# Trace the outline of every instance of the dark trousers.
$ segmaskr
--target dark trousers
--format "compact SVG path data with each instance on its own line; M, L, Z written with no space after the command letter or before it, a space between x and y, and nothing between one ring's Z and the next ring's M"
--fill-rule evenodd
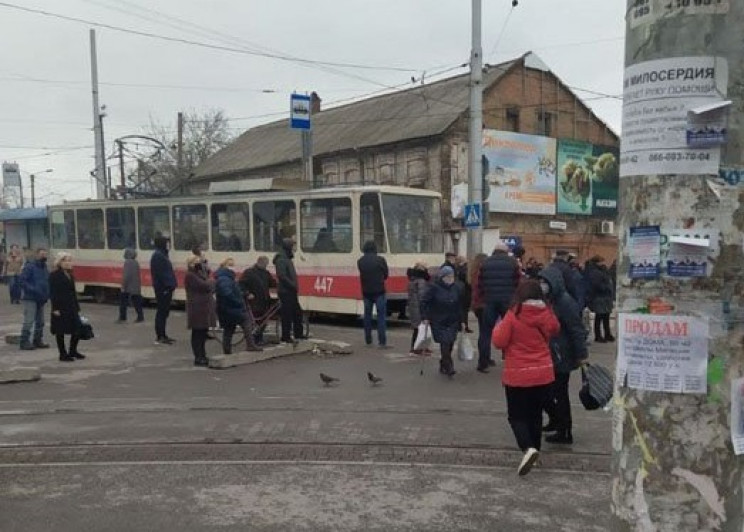
M386 335L387 301L385 293L380 295L373 297L364 296L364 311L363 320L365 340L366 344L370 346L373 342L372 337L372 325L373 305L377 309L377 325L378 345L383 346L387 345Z
M294 332L295 340L304 337L303 324L303 318L302 309L299 303L297 292L280 292L278 295L281 303L280 312L282 326L281 341L291 341L291 333Z
M254 343L251 338L253 331L253 321L250 314L247 313L243 322L242 323L232 322L222 323L223 333L223 339L222 341L224 354L232 354L232 337L237 326L240 325L243 330L246 346L250 345Z
M610 314L609 313L605 314L595 314L594 323L594 328L595 340L599 340L611 338L612 336L610 329ZM601 331L602 327L604 330L604 335L602 335Z
M507 403L508 420L520 449L524 452L531 447L540 450L542 439L542 412L550 396L551 384L541 386L529 387L519 387L505 386L505 391Z
M69 351L65 348L65 339L63 334L57 334L55 336L60 358L69 355L73 355L78 352L77 348L79 341L79 337L76 335L71 335Z
M478 348L479 352L478 367L482 368L488 366L491 359L491 338L493 329L498 321L503 318L508 309L508 303L496 302L485 303L482 313L482 317L479 321L479 329Z
M20 303L20 300L22 291L21 287L20 278L18 275L7 276L6 280L8 284L11 303L16 304Z
M171 291L166 291L168 292L156 294L156 302L157 306L155 318L155 330L157 339L161 339L167 337L166 330L166 325L170 310L173 292Z
M548 415L549 421L559 431L572 429L571 407L569 393L569 387L570 373L555 373L556 379L552 385L549 399L546 403L545 407L545 411Z
M144 320L142 301L141 295L135 294L131 294L121 291L119 301L119 320L126 321L127 317L127 309L130 303L130 301L136 312L138 321Z
M191 344L192 350L195 360L200 360L206 358L206 347L205 347L208 335L208 329L192 329L191 334Z
M452 355L454 343L444 342L440 342L440 351L441 355L440 362L440 368L447 370L453 369L454 365Z

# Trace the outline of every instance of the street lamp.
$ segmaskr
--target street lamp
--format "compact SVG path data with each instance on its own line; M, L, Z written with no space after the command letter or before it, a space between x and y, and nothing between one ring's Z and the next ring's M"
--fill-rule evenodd
M31 202L31 207L34 208L35 206L35 176L39 174L53 172L53 169L45 169L47 170L40 171L35 174L30 174L30 180Z

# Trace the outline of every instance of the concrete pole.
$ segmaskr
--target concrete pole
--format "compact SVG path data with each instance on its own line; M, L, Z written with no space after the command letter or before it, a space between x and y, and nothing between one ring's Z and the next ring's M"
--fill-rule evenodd
M35 176L34 174L30 174L30 183L31 203L31 207L35 209Z
M742 462L734 453L730 434L731 380L744 375L742 348L744 328L744 256L741 236L744 227L744 190L739 182L717 180L718 167L706 175L697 175L685 161L684 171L620 177L620 238L618 278L618 310L630 313L650 297L659 296L674 307L673 314L709 318L707 395L653 392L619 386L614 401L613 432L612 531L692 531L709 530L737 532L744 530L744 483ZM696 76L706 74L702 68L683 68L686 60L691 66L697 58L712 57L712 68L728 70L728 82L717 88L721 99L732 99L728 128L728 139L721 149L721 168L741 169L744 165L744 49L741 44L741 30L744 26L744 0L708 1L639 2L627 0L626 68L649 61L674 58L681 68L657 70L649 75L684 80L693 88ZM720 239L720 245L710 249L710 276L693 278L663 276L657 280L629 279L628 230L632 226L655 226L693 229L695 233L711 233ZM628 91L645 90L642 76L631 82L626 75L625 110L631 97ZM631 126L626 113L623 130L624 151L634 138L626 135ZM665 14L637 10L660 9L663 3L673 8ZM727 14L713 14L722 5L728 6ZM696 89L681 93L687 96L700 91ZM690 153L683 145L679 151L683 155ZM651 117L662 111L648 109ZM621 166L635 161L623 160Z
M177 117L177 174L179 183L181 183L183 176L183 143L184 121L184 116L182 112L178 112Z
M470 95L469 118L469 156L468 175L469 173L468 203L483 205L482 190L482 90L482 11L481 0L472 0L472 48L470 66ZM467 230L467 255L471 258L482 251L482 240L483 234L482 227ZM482 222L487 218L488 213L481 212Z
M95 152L95 176L97 183L96 191L97 199L101 199L106 197L106 184L105 161L104 161L102 121L99 101L96 38L95 29L90 29L90 38L91 68L92 95L93 115L94 144Z

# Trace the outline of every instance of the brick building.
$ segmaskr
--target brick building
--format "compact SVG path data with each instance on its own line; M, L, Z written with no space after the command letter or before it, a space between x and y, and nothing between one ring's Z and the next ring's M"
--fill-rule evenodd
M441 191L443 196L444 227L450 235L448 246L457 250L464 238L461 219L452 217L452 186L467 177L469 76L461 75L440 81L326 110L320 110L320 99L313 94L313 182L307 186L328 186L350 184L392 184ZM483 83L484 128L565 139L574 139L611 147L619 146L618 136L604 123L534 54L528 53L518 59L485 68ZM216 154L197 169L190 182L190 193L203 193L214 181L232 181L262 177L303 180L302 150L299 132L289 129L287 119L249 129L229 146ZM614 218L567 214L531 215L490 212L488 227L499 230L501 236L520 236L529 256L545 262L556 249L568 249L584 259L598 252L610 260L615 258L617 242L613 227Z

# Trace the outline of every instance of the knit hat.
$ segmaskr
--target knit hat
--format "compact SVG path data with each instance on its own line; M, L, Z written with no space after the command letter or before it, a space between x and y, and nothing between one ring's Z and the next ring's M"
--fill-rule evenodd
M454 275L454 270L452 267L448 266L444 266L439 270L438 275L438 277L442 278L447 276L450 275Z

